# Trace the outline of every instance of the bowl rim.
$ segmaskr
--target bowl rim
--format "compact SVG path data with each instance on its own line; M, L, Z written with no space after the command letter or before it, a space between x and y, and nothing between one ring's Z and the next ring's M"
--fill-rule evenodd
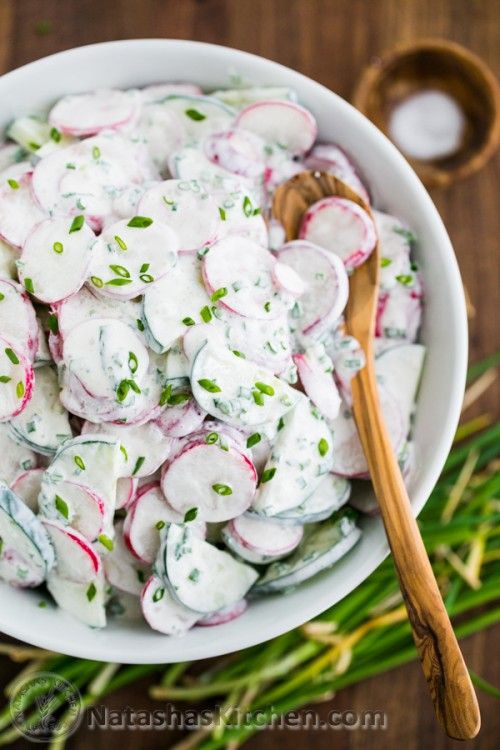
M211 54L225 63L247 62L253 67L256 78L261 70L269 74L271 69L290 79L290 86L303 85L311 92L310 97L318 95L331 99L338 111L342 110L345 116L380 145L380 150L393 164L394 170L403 173L405 181L425 213L425 221L436 235L442 256L446 262L447 276L453 310L449 312L454 325L454 345L456 356L453 377L449 383L449 397L437 447L422 476L412 505L416 515L424 506L441 472L450 449L460 414L466 375L468 342L465 299L458 266L450 240L437 210L425 188L407 161L385 135L359 111L325 86L292 69L261 56L224 46L189 40L167 39L133 39L97 43L68 49L29 63L5 74L1 79L15 82L31 71L50 63L92 55L94 50L104 54L138 48L144 53L157 47L168 49L174 56L178 49L198 54ZM187 659L192 660L217 656L264 642L296 627L316 616L359 586L378 566L390 552L385 538L359 567L348 590L340 592L340 596L328 603L325 596L313 606L291 608L281 617L266 623L266 627L257 633L250 628L241 628L237 638L231 630L231 637L223 625L218 627L221 636L217 639L207 637L206 643L191 648L189 652L178 649L166 659L157 633L148 634L147 644L132 653L130 649L135 631L131 628L128 648L117 646L105 631L92 631L95 638L62 643L57 633L51 632L50 628L37 627L30 618L17 617L5 627L0 612L0 628L6 634L35 645L77 657L126 663L170 663ZM180 639L166 639L171 642L182 643Z

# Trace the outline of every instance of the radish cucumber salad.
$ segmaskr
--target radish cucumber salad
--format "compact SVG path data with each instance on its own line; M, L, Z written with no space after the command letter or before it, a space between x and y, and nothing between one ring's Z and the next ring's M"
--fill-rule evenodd
M62 97L45 116L21 116L8 127L0 156L0 578L12 586L37 588L41 607L57 606L90 627L104 627L108 617L143 618L155 631L178 636L194 626L214 626L240 616L252 598L287 591L336 564L360 539L359 514L377 512L366 491L368 470L352 415L351 378L365 364L359 344L344 333L343 314L349 295L348 274L367 259L380 239L381 279L376 330L376 369L381 402L392 443L405 477L412 468L411 423L425 350L417 340L423 295L421 276L412 258L413 234L404 222L373 207L371 215L350 200L327 196L306 210L297 240L285 243L283 228L270 217L274 190L285 180L304 169L325 170L342 179L370 205L370 193L351 157L333 143L318 143L316 121L288 88L250 88L203 93L196 84L166 83L133 90L100 90Z

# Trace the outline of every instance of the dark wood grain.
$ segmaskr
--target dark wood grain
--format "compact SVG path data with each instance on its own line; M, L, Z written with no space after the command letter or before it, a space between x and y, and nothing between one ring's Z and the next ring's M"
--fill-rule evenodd
M462 43L481 56L498 75L500 71L500 12L498 0L0 0L0 69L4 71L61 49L93 42L132 37L164 37L189 38L233 46L271 58L313 77L349 100L362 69L374 58L398 43L408 43L420 37L440 36ZM489 696L479 695L484 726L475 742L459 744L444 737L433 716L418 664L412 664L345 690L318 710L325 719L329 710L382 710L388 714L388 728L384 731L302 732L261 732L245 746L250 750L280 750L293 744L299 750L313 746L318 750L382 750L403 747L407 750L469 750L491 750L498 747L500 732L499 703ZM476 314L470 323L471 360L477 359L499 348L498 317L500 211L499 207L500 159L497 155L484 170L446 192L431 192L449 231ZM153 732L82 732L68 743L70 750L128 748L153 749L171 747L177 737ZM500 627L471 637L462 644L468 665L491 682L500 685ZM148 699L143 681L140 688L125 689L108 700L113 707L155 708L155 704ZM489 411L497 420L500 415L500 388L492 388L470 409L468 416ZM12 665L2 659L0 667L2 682L14 673ZM50 33L40 33L39 22L51 22Z

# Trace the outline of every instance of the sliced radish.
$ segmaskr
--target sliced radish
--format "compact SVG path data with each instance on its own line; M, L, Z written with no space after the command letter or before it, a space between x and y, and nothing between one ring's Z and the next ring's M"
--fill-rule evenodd
M215 626L227 623L241 616L247 610L248 606L246 599L243 599L235 604L211 614L203 616L195 623L200 626Z
M140 322L140 307L138 302L117 300L96 295L88 287L84 287L75 294L63 300L52 307L52 312L57 316L58 330L63 340L74 326L91 318L111 318L119 320L132 328L140 340L145 339L138 326Z
M244 454L232 447L223 451L217 443L209 444L204 441L193 441L184 447L176 456L171 459L162 476L162 490L170 505L183 516L191 507L197 507L199 519L211 522L225 521L241 514L249 507L255 494L257 475L251 460Z
M122 220L110 226L101 234L94 247L94 257L91 269L90 283L95 290L104 295L121 299L131 299L137 296L168 273L174 267L177 257L178 242L175 234L169 227L148 217L137 216Z
M273 281L273 271L275 260L268 250L243 237L231 236L214 244L203 257L203 276L208 292L224 307L246 317L269 320L281 314L284 308L283 303L276 294L277 290Z
M213 346L210 342L204 345L195 357L192 365L191 378L191 386L194 397L203 409L213 416L235 427L259 425L276 422L291 409L300 397L300 394L283 381L273 376L272 373L222 347Z
M299 505L314 492L325 474L332 470L333 456L333 437L326 423L312 406L309 400L303 396L292 410L283 417L282 428L278 433L264 471L260 478L259 488L253 506L255 512L268 516L273 516Z
M115 526L115 533L113 543L113 549L103 557L103 565L106 578L110 584L120 590L140 597L147 575L148 566L140 562L131 554L124 541L123 536L123 521L119 521Z
M30 469L18 475L11 484L11 489L27 506L31 510L35 513L38 511L38 497L40 493L42 478L44 471L43 467L36 469Z
M21 441L36 451L45 455L53 455L64 441L72 437L72 433L67 412L61 404L59 398L59 385L56 372L48 365L37 369L31 398L24 408L21 413L11 419L10 426L14 438Z
M174 599L172 595L161 580L154 574L147 581L141 594L141 607L145 619L152 629L166 635L179 636L183 634L196 624L199 614L190 610Z
M108 89L101 89L89 93L68 95L59 100L49 113L49 123L61 131L74 136L86 136L93 135L103 130L121 127L131 120L136 110L136 98L131 92Z
M377 237L374 224L367 212L355 203L347 199L334 196L329 196L311 205L304 215L298 237L312 242L324 248L342 259L347 269L352 270L365 262L375 248Z
M200 140L211 133L227 130L233 123L235 113L233 109L214 98L206 96L184 96L175 94L167 97L163 102L163 106L177 114L182 122L182 126L186 133L189 140Z
M265 168L265 143L258 135L238 128L216 133L209 136L204 143L205 154L213 163L222 167L228 171L245 177L258 178L263 175Z
M158 425L152 422L141 425L99 425L89 422L85 422L82 428L82 434L105 434L113 437L119 442L122 455L124 459L120 475L126 477L140 477L149 476L160 467L170 454L172 445L172 440L165 437L163 432Z
M163 410L156 420L160 429L167 438L181 438L198 430L202 425L207 414L197 403L193 398L190 398L182 404L176 405Z
M295 298L300 297L306 290L306 285L303 280L292 267L278 261L274 266L273 271L273 277L276 284L279 289Z
M153 164L162 175L167 171L169 158L181 147L186 139L186 130L180 116L160 102L151 101L143 104L138 120L134 125L131 138L143 143Z
M370 197L368 191L358 176L356 166L345 152L341 148L334 144L315 144L305 159L305 168L315 171L325 171L330 173L337 177L348 185L368 204L370 204Z
M406 434L410 428L410 419L415 407L415 403L425 357L425 347L420 344L405 344L407 345L394 346L388 349L376 359L376 372L378 381L393 397L399 404L406 427Z
M293 358L303 387L308 396L326 419L335 419L339 411L341 400L336 386L333 377L331 360L327 357L321 344L314 347L309 347L304 354L294 354Z
M60 480L54 483L44 482L42 477L41 491L39 495L39 505L40 511L46 518L66 523L70 523L73 528L78 531L89 541L95 541L103 529L105 522L105 507L103 499L90 489L75 482Z
M243 559L256 564L265 564L283 558L292 552L301 542L303 535L303 527L298 525L285 525L264 518L260 518L255 515L242 515L230 521L223 531L223 537L230 550Z
M55 551L56 559L55 563L58 575L76 583L89 583L99 571L101 566L101 560L90 544L83 535L76 531L55 521L43 520L42 522L50 537Z
M78 378L91 395L98 397L126 401L127 393L122 400L120 392L116 395L120 385L125 381L133 381L140 387L148 368L149 360L148 352L138 337L130 327L118 320L98 318L83 322L71 329L64 342L63 349L63 358L70 372ZM134 387L131 392L135 393Z
M18 264L20 281L32 292L37 299L47 304L56 302L78 291L83 285L87 277L92 257L92 247L95 241L95 235L87 224L83 223L78 231L73 230L74 223L69 219L60 219L54 218L40 222L28 236L24 244L22 253ZM28 278L30 283L28 288Z
M275 143L295 154L300 154L309 150L315 141L317 132L317 124L312 114L303 107L293 102L273 99L253 103L243 109L237 116L236 125L259 136L268 143Z
M160 544L160 531L170 523L182 523L184 517L170 506L163 495L159 484L153 483L141 487L133 504L128 510L123 529L125 543L132 554L138 559L145 563L154 563ZM205 524L196 518L191 523L196 533L203 537L205 533Z
M8 422L0 422L0 480L4 480L7 484L12 485L16 478L25 472L34 469L37 465L37 457L35 453L24 445L19 444L14 441Z
M5 176L5 172L0 175L0 237L8 243L18 248L22 247L33 228L46 217L45 213L37 204L32 197L31 188L32 180L31 171L15 178Z
M38 350L39 342L38 325L34 308L28 295L20 285L11 280L0 279L0 333L4 336L32 362Z
M418 274L412 272L399 278L398 283L388 291L380 291L376 323L376 335L401 342L415 342L420 325L422 308L422 291L421 280Z
M117 482L116 506L115 506L116 510L129 507L135 499L138 486L138 479L135 477L120 477Z
M194 180L167 180L148 189L144 194L139 203L137 212L141 215L150 217L168 226L176 233L179 243L179 251L184 252L196 251L200 248L209 246L221 236L221 217L217 203L201 184Z
M47 579L47 588L57 604L63 611L67 612L81 622L93 628L101 628L106 626L106 612L105 607L106 589L103 571L101 567L100 573L89 583L77 583L61 576L53 569Z
M241 176L237 179L226 179L221 181L215 181L210 187L210 191L216 198L223 218L222 227L223 237L234 235L245 237L264 247L268 246L268 235L267 226L262 214L261 201L257 196L259 192L259 185L252 190L243 180Z
M229 554L196 537L189 525L171 524L159 553L158 567L163 569L159 576L166 579L173 594L185 606L203 614L215 612L234 605L242 599L258 577L256 571L248 565L237 561Z
M17 250L0 239L0 278L7 280L17 280L17 272L16 261L18 258L18 254Z
M11 419L21 413L31 399L34 379L34 372L30 363L20 350L15 350L7 340L0 338L0 422Z
M201 312L207 310L211 317L210 307L212 303L203 283L200 262L196 255L188 254L179 256L176 265L165 277L147 289L143 297L142 313L147 332L150 345L154 350L161 352L167 351L171 347L175 340L184 334L192 324L202 322Z
M317 338L335 323L342 313L347 302L349 290L347 274L340 258L318 246L304 240L297 240L285 244L277 254L279 262L291 267L305 283L307 289L292 308L290 314L292 330L298 330L303 335Z

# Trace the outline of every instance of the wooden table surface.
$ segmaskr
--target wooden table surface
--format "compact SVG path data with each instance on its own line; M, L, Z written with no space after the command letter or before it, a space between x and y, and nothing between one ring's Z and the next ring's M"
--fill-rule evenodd
M373 57L396 44L424 36L436 36L458 41L482 56L498 75L500 71L500 6L497 0L0 0L0 73L60 50L94 42L135 37L156 37L194 39L236 47L276 60L317 80L349 100L361 70ZM375 750L404 746L406 750L452 750L460 745L445 738L436 726L419 667L414 663L346 690L318 709L323 716L331 709L361 711L370 709L386 711L389 727L384 731L292 732L261 732L246 745L249 750L286 748L292 739L296 748ZM476 312L470 323L471 361L499 349L498 323L499 315L500 160L498 154L482 172L444 193L432 193L449 232L459 260L462 274ZM82 750L92 743L94 749L171 747L175 735L141 732L83 731L67 743L70 750ZM500 627L477 635L462 642L469 667L493 683L500 686ZM492 750L500 745L500 709L493 698L480 694L484 728L476 741L461 746L478 750ZM128 688L109 699L109 706L141 708L155 707L142 688ZM488 411L500 417L500 392L491 388L469 413ZM14 673L11 665L5 660L0 661L1 683ZM168 77L168 71L159 71L158 78Z

